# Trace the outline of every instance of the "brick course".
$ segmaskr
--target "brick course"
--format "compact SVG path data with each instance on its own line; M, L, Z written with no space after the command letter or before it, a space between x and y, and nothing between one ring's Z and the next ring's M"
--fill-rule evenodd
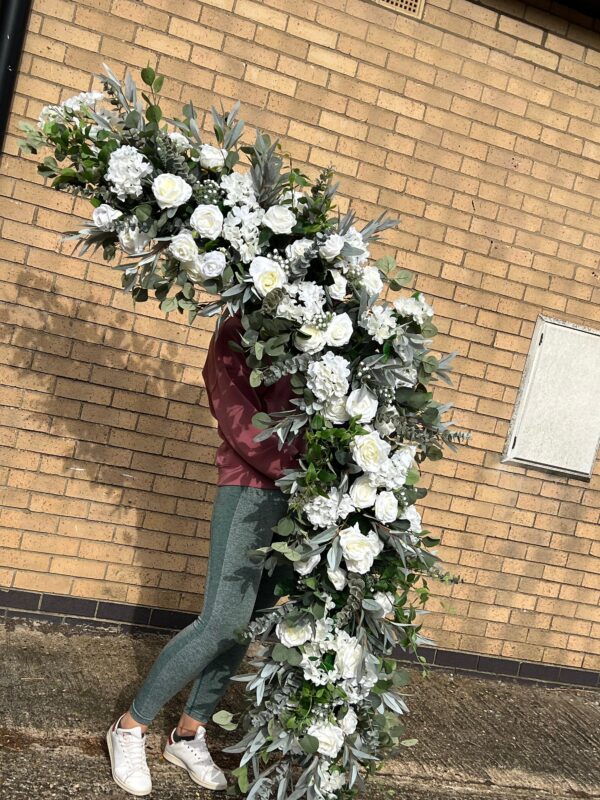
M399 230L386 233L385 248L417 274L415 285L433 301L438 317L440 351L458 351L454 388L439 387L437 399L455 403L455 421L473 432L469 445L428 468L423 482L432 490L424 505L424 522L443 538L439 554L462 583L435 587L425 628L441 647L598 670L600 470L597 464L591 484L499 463L535 320L540 312L592 326L600 324L599 247L600 191L600 31L575 12L549 13L551 2L428 0L422 22L360 0L263 0L142 0L35 0L0 171L1 298L0 337L1 586L194 611L201 607L215 477L214 456L218 441L201 380L201 367L213 324L199 319L192 328L146 304L135 309L118 287L118 275L99 260L79 259L59 236L90 214L86 203L48 189L36 174L34 160L17 156L18 121L37 117L41 107L92 87L91 73L107 60L116 72L154 62L165 75L165 107L170 114L190 97L200 109L241 98L246 121L282 138L285 150L312 175L332 161L340 175L343 209L349 197L362 220L388 208L402 216Z

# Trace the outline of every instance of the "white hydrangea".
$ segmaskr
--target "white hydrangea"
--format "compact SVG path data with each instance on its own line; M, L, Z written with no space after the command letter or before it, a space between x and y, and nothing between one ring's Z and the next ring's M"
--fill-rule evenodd
M369 477L373 486L384 487L392 490L402 488L405 483L408 471L412 466L416 452L416 446L412 445L403 445L394 452L390 458L382 460L378 467L372 470Z
M139 197L142 193L142 179L151 174L153 167L137 149L125 144L110 154L105 178L113 191L122 202L130 197Z
M297 322L301 324L311 325L315 320L323 314L323 308L325 301L325 290L313 281L295 281L284 286L286 294L278 304L277 315Z
M319 361L310 362L307 372L307 386L313 393L318 401L329 402L335 398L346 395L349 387L348 380L350 372L350 363L343 357L327 351Z
M76 113L80 111L82 107L94 108L95 104L102 101L105 96L102 92L93 91L91 92L82 92L64 101L63 106L68 109Z
M393 304L395 310L400 317L410 317L421 326L430 321L434 314L434 310L426 301L422 294L418 293L417 297L401 298L396 299Z
M84 108L89 108L94 109L96 104L104 99L105 95L101 92L93 91L91 92L83 92L69 98L59 105L48 105L43 107L38 119L38 124L41 128L47 122L54 122L66 119L65 111L69 111L77 115Z
M242 205L243 206L256 206L256 197L252 180L250 173L245 173L233 172L228 175L221 176L220 185L225 193L224 204L228 206Z
M330 771L328 762L322 760L318 767L318 771L320 779L319 789L323 796L328 800L333 800L337 797L336 793L346 785L347 777L343 771Z
M251 205L233 206L224 221L221 235L237 249L244 263L250 263L258 253L259 247L258 243L260 234L259 227L264 212L259 208Z
M359 322L378 343L382 344L395 333L397 322L392 310L387 306L379 305L375 304L367 311L362 314Z
M337 487L330 488L329 496L317 495L306 504L304 508L304 512L311 525L317 528L327 528L335 524L338 520L346 518L354 509L354 505L349 494L341 492Z

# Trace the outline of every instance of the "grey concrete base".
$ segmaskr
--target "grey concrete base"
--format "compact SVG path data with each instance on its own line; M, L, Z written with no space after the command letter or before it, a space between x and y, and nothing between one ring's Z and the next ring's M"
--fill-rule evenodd
M415 670L413 683L406 692L411 712L406 721L408 737L419 739L419 744L386 763L370 785L369 800L569 800L600 797L600 694L595 690L514 683L435 671L425 680ZM102 635L92 632L61 633L54 628L8 624L0 628L0 800L50 800L76 797L88 800L127 797L111 781L103 740L108 725L126 708L140 680L167 637L156 635ZM159 757L166 733L176 721L182 698L176 698L154 723L149 738L149 761L154 781L153 800L207 800L218 796L195 786L185 774ZM208 733L215 760L226 769L237 766L236 757L220 752L225 743L236 738L213 725ZM241 708L238 688L234 683L223 704L231 711Z

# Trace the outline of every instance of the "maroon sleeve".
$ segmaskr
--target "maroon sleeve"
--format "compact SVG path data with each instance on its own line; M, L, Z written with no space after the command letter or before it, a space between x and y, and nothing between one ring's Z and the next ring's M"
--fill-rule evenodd
M241 327L236 317L225 320L212 338L203 370L203 375L211 410L218 423L220 433L232 449L255 469L273 481L282 476L283 470L296 467L299 450L297 442L293 442L278 449L278 438L274 435L260 442L253 441L260 430L252 425L252 419L255 413L264 410L258 393L249 383L249 370L246 364L244 353L231 349L227 342L231 340L239 342Z

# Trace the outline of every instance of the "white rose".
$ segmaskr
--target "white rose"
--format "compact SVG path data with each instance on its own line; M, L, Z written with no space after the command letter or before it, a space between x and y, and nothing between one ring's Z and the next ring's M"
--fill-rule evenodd
M381 609L381 612L370 612L379 618L384 618L391 614L394 610L395 602L395 597L392 593L379 591L374 594L373 599L377 602Z
M319 562L321 558L320 554L315 554L308 559L303 561L299 561L293 562L293 567L296 572L303 576L310 574Z
M313 243L311 239L303 238L294 241L286 247L286 256L291 260L299 259L303 257L311 247Z
M325 333L327 344L332 347L337 347L345 345L350 341L353 331L352 321L347 313L343 313L334 315L328 325Z
M224 167L228 152L226 149L222 149L206 144L200 146L199 156L199 160L202 167L209 170L218 170Z
M371 433L355 436L350 447L353 459L360 468L365 472L374 472L386 461L391 448L390 444L382 439L376 431Z
M369 295L374 295L379 294L383 287L383 283L378 267L366 267L363 272L360 279L360 283L366 290Z
M325 335L325 331L313 325L305 324L299 328L299 332L310 338L304 338L304 336L294 336L294 343L296 348L302 352L311 353L315 353L323 349L326 342Z
M336 654L335 665L341 677L345 679L352 679L357 677L363 658L364 653L363 648L355 637L350 636L346 632L341 631L336 638Z
M327 575L336 590L340 591L343 590L346 584L347 580L346 572L342 568L338 567L334 569L328 568L327 571Z
M410 521L410 532L417 534L422 531L422 523L420 514L414 505L410 505L403 512L401 518Z
M349 492L350 496L355 506L362 509L371 507L374 503L377 495L377 490L372 485L367 475L362 475L352 483Z
M398 502L393 492L387 491L382 491L377 496L374 508L376 518L384 524L394 522L398 516Z
M333 261L341 252L344 246L345 242L344 238L338 234L331 234L319 248L319 253L324 260L329 261Z
M366 535L362 534L357 523L351 527L341 530L339 536L340 542L348 570L362 574L369 572L373 564L375 557L380 553L383 548L383 544L377 535L372 530Z
M191 196L192 192L192 188L182 177L168 173L163 173L155 178L152 184L152 190L155 198L160 208L163 209L175 208L187 202Z
M323 408L323 415L327 419L335 424L342 424L349 419L349 415L346 409L346 398L342 397L335 397L326 403Z
M198 254L198 249L192 234L188 231L182 231L173 237L169 246L169 252L176 258L183 263L188 262L193 262Z
M279 205L275 205L270 207L264 215L262 220L262 224L270 229L277 234L290 234L296 222L296 217L288 207Z
M173 143L179 152L183 152L188 149L191 145L190 141L185 135L178 131L168 133L169 138Z
M120 231L118 236L121 247L127 254L132 255L142 254L147 247L151 240L147 233L141 231L139 224L136 218L132 218L128 221L128 225Z
M195 209L190 218L190 225L201 237L209 239L216 239L222 232L224 218L218 206L206 204L208 205L200 205Z
M313 634L312 625L307 621L301 624L293 624L286 620L282 620L276 627L276 633L281 643L287 647L297 647L303 645L312 638Z
M348 397L346 403L346 408L349 416L353 417L358 416L360 423L368 423L375 417L378 407L378 401L376 396L366 386L363 386L351 392Z
M268 258L261 256L256 256L250 264L249 272L254 284L256 290L261 297L265 297L269 292L276 288L282 287L286 282L286 276L280 264Z
M343 731L346 736L351 735L356 731L357 726L358 722L358 718L353 708L349 708L347 712L344 717L340 721L340 725Z
M340 270L332 269L330 271L334 282L327 288L332 299L337 300L343 300L347 293L347 280L341 272Z
M211 251L210 253L198 254L192 265L186 265L186 270L190 278L198 282L205 280L216 278L222 274L226 266L226 257L221 251Z
M102 204L93 210L92 217L93 224L103 231L114 231L115 227L114 222L122 216L122 212L117 210L106 204Z
M344 739L344 735L341 728L328 722L318 722L311 725L308 729L308 734L317 738L319 742L318 752L323 755L333 759L336 757L343 745Z

